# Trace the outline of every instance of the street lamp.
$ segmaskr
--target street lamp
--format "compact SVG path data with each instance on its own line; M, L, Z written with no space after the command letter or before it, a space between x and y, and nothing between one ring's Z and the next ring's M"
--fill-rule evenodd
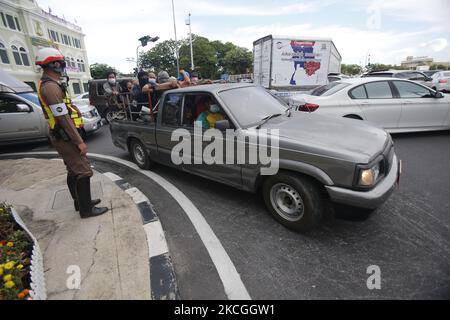
M154 37L148 36L144 36L138 39L141 43L137 48L136 51L136 66L138 70L139 68L139 62L138 51L140 47L145 47L148 43L149 42L155 42L160 39L159 38L158 36Z
M172 5L173 19L174 27L175 41L176 51L177 73L177 77L179 77L179 53L177 39L176 27L175 18L174 0L172 0Z
M189 34L190 46L191 64L191 71L194 71L193 53L192 39L191 24L191 15L189 12L188 19L186 19L186 25L189 25Z

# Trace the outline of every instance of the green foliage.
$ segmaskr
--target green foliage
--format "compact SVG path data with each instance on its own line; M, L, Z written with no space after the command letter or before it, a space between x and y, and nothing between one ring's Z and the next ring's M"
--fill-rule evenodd
M9 206L0 202L0 300L6 300L27 299L29 294L27 275L29 272L29 267L30 261L29 256L31 247L31 243L26 234L15 222L12 216Z
M139 65L146 69L153 69L156 71L167 71L171 75L177 75L176 64L176 47L183 43L180 41L176 42L173 40L166 40L158 43L152 48L148 51L140 54L139 57Z
M341 73L351 76L355 75L362 74L363 70L362 67L356 64L348 64L350 65L345 64L341 64Z
M251 52L245 48L239 47L234 47L225 54L224 61L224 69L230 74L240 74L247 73L251 72L253 60L253 56Z
M95 79L103 79L107 78L107 73L111 70L115 70L114 68L106 64L100 64L96 63L91 65L90 64L90 68L91 76Z
M405 67L394 65L386 64L374 63L376 64L372 64L367 68L371 71L381 71L393 69L394 70L401 70L405 69Z
M194 55L194 61L195 71L199 72L202 77L215 79L220 77L222 73L245 73L252 68L252 54L249 50L237 46L230 42L224 43L218 40L212 41L204 37L192 35L192 43ZM173 40L167 40L159 43L147 52L141 54L139 58L139 62L145 69L153 69L157 72L165 70L171 75L177 75L176 64L176 47L179 46L179 59L180 67L185 69L191 71L190 46L188 38L177 42Z
M442 64L433 64L432 66L431 64L430 70L450 70L450 66L446 66Z

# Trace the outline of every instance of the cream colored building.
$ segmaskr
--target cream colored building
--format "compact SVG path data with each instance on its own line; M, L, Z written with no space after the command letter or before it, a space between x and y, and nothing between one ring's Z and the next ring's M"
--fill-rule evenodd
M36 0L0 0L0 68L10 74L36 88L41 75L41 68L35 65L35 56L39 48L51 46L59 49L66 58L68 75L70 79L69 94L74 95L88 91L88 82L91 78L84 39L84 35L80 27L40 8Z

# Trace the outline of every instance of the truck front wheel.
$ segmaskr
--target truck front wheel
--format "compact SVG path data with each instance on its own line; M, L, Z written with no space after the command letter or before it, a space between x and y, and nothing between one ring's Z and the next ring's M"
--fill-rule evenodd
M130 144L130 152L134 162L140 167L140 168L145 170L150 168L153 163L150 159L145 147L140 141L136 140L132 140Z
M320 222L324 214L326 200L322 194L316 182L305 176L297 175L290 173L280 172L280 173L267 179L264 183L262 191L265 203L269 211L276 220L286 227L298 231L307 231L317 226Z

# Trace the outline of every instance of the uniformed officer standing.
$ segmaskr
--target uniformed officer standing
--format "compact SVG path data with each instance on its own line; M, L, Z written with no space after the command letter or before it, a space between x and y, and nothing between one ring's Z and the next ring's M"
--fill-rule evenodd
M43 75L38 87L38 91L39 99L50 129L50 139L53 145L59 154L63 159L68 172L67 177L67 184L74 202L75 209L80 213L81 218L86 218L100 215L107 212L108 208L104 207L95 207L96 204L100 203L101 199L91 200L90 178L93 174L90 164L86 156L87 152L87 147L79 133L82 126L82 118L78 108L72 105L65 85L59 80L65 73L65 63L64 56L57 49L51 48L43 48L38 51L35 63L43 68Z

